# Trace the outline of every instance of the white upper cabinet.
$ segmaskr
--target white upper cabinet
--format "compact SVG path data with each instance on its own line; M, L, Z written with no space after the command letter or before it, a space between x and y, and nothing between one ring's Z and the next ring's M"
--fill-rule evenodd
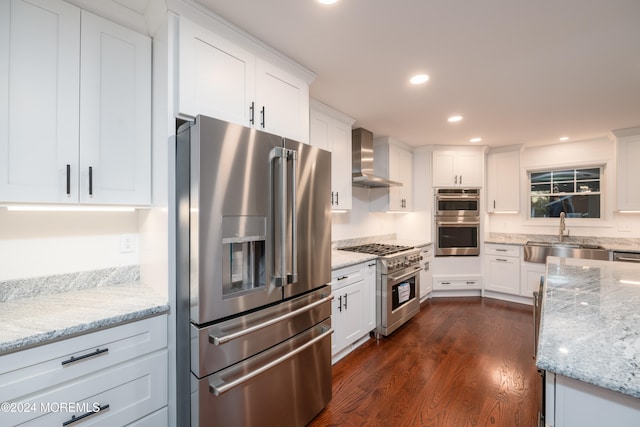
M151 43L149 38L94 15L82 11L80 98L80 201L84 203L123 204L149 204L151 183Z
M640 168L638 168L638 159L640 159L640 134L630 135L626 132L618 131L613 131L617 138L616 143L617 173L617 211L640 211L640 188L637 186L640 181ZM640 132L640 128L634 129Z
M194 117L200 114L262 130L304 142L309 141L309 85L306 80L276 66L213 31L195 24L182 17L179 23L178 99L177 114Z
M303 142L309 143L309 85L304 81L260 59L256 60L256 86L255 103L256 115L255 126L270 133L281 135Z
M374 188L370 188L370 211L385 211L408 212L413 209L413 154L408 150L402 147L392 139L387 137L374 140L374 170L376 175L394 181L402 183L400 187Z
M179 84L178 109L180 113L193 117L201 114L250 127L256 116L255 105L252 105L255 89L255 73L256 63L255 56L221 37L185 19L179 21Z
M498 152L490 152L487 157L487 208L488 212L511 212L515 213L519 211L520 169L519 164L520 154L518 150Z
M0 135L0 202L146 204L150 202L151 50L150 39L83 11L63 1L49 0L10 0L0 4L0 127L4 130Z
M352 208L352 132L352 125L355 120L319 102L311 100L310 113L310 144L332 152L332 158L331 173L332 177L331 202L332 209L347 210Z
M78 200L79 95L80 49L80 9L62 1L48 0L33 1L13 0L0 2L0 201L31 202L72 202Z
M433 151L432 174L434 187L482 187L483 173L483 165L484 155L482 151Z

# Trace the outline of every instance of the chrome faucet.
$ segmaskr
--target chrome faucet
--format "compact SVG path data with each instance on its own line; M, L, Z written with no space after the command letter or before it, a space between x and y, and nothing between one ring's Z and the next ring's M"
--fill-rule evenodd
M564 211L560 213L560 217L559 234L559 241L562 242L563 240L564 234L565 236L564 232L566 228L565 217L565 213Z

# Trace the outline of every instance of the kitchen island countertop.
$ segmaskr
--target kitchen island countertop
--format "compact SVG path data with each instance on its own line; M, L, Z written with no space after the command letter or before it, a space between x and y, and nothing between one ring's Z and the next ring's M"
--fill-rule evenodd
M539 340L536 365L542 369L635 397L640 399L640 309L640 265L629 263L552 257L548 257L547 262L545 291L543 297Z
M96 287L57 293L52 293L0 303L0 355L63 339L109 327L169 312L168 300L149 287L136 283Z

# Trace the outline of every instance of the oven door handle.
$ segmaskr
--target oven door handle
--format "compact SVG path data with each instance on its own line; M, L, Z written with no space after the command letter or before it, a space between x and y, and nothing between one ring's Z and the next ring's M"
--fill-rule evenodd
M388 278L395 282L403 279L412 275L413 275L421 270L420 266L407 273L403 274L399 276L394 276L392 275Z
M436 220L436 225L439 226L452 226L450 225L457 226L478 226L481 224L477 221L444 221Z
M215 335L214 332L210 333L209 338L209 342L217 346L224 344L228 342L262 329L291 318L311 310L325 303L333 300L333 295L330 295L303 307L267 321L246 328L236 332L224 335Z
M209 391L216 396L219 396L224 393L261 374L295 356L330 335L334 332L333 328L329 328L327 331L290 352L278 358L273 360L241 377L229 382L222 381L222 384L215 384L209 383Z

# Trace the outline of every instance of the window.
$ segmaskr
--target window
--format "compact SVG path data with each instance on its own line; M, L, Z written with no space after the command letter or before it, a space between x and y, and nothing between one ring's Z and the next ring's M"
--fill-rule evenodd
M567 218L601 218L601 185L602 167L591 167L593 168L553 170L530 172L529 176L530 186L530 208L531 218L559 217L561 212L565 212Z

